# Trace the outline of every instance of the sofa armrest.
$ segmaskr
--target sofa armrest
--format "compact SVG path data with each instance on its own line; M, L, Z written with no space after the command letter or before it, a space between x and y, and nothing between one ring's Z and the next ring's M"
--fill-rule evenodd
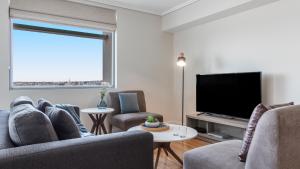
M149 133L138 131L131 132L127 132L83 138L59 141L25 146L0 150L0 168L3 169L153 169L153 136Z

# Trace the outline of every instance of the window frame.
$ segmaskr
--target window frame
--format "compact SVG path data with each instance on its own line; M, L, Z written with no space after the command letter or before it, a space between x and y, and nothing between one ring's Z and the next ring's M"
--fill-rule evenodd
M9 71L9 90L26 90L39 89L79 89L100 88L104 87L100 85L88 85L68 86L70 85L64 86L56 86L52 85L48 86L18 86L14 85L13 78L13 35L13 30L21 30L35 32L46 33L60 35L80 37L96 39L103 39L103 66L104 66L104 53L105 40L108 40L110 37L110 45L107 49L111 52L111 61L110 65L111 70L110 79L110 88L116 88L116 66L115 68L116 62L115 53L116 31L113 31L99 28L98 30L105 32L110 35L102 35L91 33L86 33L78 31L65 30L61 29L49 28L37 26L22 24L13 24L13 19L18 19L32 21L41 22L58 25L67 26L71 26L81 28L94 29L96 28L92 28L83 26L62 24L36 20L17 18L10 18L10 55L8 71ZM103 67L103 80L99 81L105 81L104 77L105 71ZM14 25L17 25L18 29L14 29ZM39 28L35 30L34 28ZM76 36L76 32L78 35ZM55 33L53 32L58 31ZM20 28L23 27L25 28Z

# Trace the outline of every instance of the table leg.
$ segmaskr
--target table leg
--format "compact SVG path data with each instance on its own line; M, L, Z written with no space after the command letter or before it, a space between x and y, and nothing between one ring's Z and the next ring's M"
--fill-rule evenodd
M101 136L102 133L102 129L101 131L102 125L101 124L102 118L102 114L99 114L98 123L99 133Z
M166 153L167 157L169 152L182 166L183 164L183 162L177 154L171 149L170 144L172 143L168 142L165 142L167 143L154 143L157 145L154 147L158 148L157 156L156 158L155 165L155 169L156 169L156 168L158 164L160 153L160 152L162 148L165 153Z
M107 134L107 131L105 127L104 122L106 118L107 115L106 114L102 115L102 118L100 120L100 125L102 129L104 134Z
M165 149L163 149L166 155L167 157L168 155L168 151Z
M93 123L91 130L91 133L94 133L97 126L97 121L95 117L94 118L93 114L88 114L91 119Z
M183 164L183 162L177 154L171 149L170 144L169 145L165 147L166 151L170 153L182 166Z
M155 165L155 169L157 169L159 159L161 150L161 147L158 147L157 156L156 155Z
M99 130L98 119L99 119L98 114L95 115L96 119L96 126L95 133L97 136L99 132L97 131Z
M102 134L102 130L103 130L103 133L106 134L107 134L107 131L105 127L104 122L106 118L107 114L98 114L92 115L94 114L88 114L91 119L93 123L93 125L91 129L91 133L94 133L95 135Z

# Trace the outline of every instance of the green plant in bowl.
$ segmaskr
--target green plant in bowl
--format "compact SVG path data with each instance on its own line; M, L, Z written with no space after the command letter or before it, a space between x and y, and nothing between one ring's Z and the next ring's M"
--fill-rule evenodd
M147 120L145 122L145 126L147 127L154 128L159 127L160 123L156 118L150 115L151 116L147 116Z
M156 122L156 119L152 116L148 116L147 118L147 122L152 123Z

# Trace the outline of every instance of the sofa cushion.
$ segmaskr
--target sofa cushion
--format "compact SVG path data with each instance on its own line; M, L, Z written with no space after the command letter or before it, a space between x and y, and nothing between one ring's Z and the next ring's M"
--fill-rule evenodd
M127 130L132 127L139 125L145 122L147 117L147 116L151 115L158 119L159 121L163 122L163 116L159 114L147 112L139 112L137 113L119 114L112 117L112 125L117 127L123 130Z
M49 101L45 99L41 98L37 101L37 109L40 110L40 111L45 113L46 109L46 107L51 107L54 105Z
M238 157L237 159L237 154L239 153L242 142L239 140L233 140L229 141L226 141L194 149L184 153L184 168L187 169L244 169L245 167L245 163L239 161Z
M49 118L54 128L59 139L62 140L77 138L79 138L81 137L80 132L77 126L75 121L70 114L66 111L62 109L55 107L46 107L46 111L45 112L46 114Z
M22 105L14 106L12 109L9 118L9 134L11 139L16 146L22 146L27 145L47 142L54 141L58 140L57 136L53 127L49 119L45 114L38 110L30 104L20 104Z
M14 145L11 140L9 135L8 122L9 117L9 113L8 111L0 110L0 150L3 149L14 147Z
M21 96L15 99L15 100L11 102L10 107L11 108L12 108L19 105L23 104L27 104L34 105L34 104L31 98L30 98L26 96Z
M135 93L119 93L120 106L121 112L122 113L129 113L140 112L140 109L139 108L137 94Z

